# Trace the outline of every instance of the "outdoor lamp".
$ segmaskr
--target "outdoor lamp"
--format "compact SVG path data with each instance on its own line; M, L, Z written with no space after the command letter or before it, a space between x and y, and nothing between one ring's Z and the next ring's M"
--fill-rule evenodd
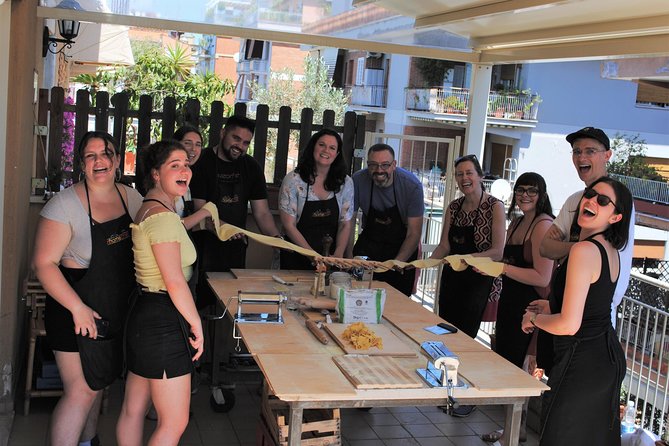
M65 48L71 48L73 43L79 32L80 22L76 20L66 19L58 19L58 25L59 33L62 38L51 37L47 26L44 27L43 36L43 46L42 51L43 57L46 57L48 51L54 54L62 53ZM76 0L63 0L56 6L57 8L77 10L83 10L83 9ZM57 51L52 50L51 47L56 48L58 47L58 43L64 43Z

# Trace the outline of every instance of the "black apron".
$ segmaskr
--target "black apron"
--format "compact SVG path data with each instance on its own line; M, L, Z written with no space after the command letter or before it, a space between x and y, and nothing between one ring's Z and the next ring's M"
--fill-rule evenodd
M439 316L453 324L472 338L476 337L492 287L494 278L477 273L469 266L464 271L456 272L450 266L444 265L442 272L439 306ZM483 190L481 196L474 220L474 226L456 226L455 223L462 207L464 199L460 204L453 218L448 235L450 247L450 254L469 254L478 252L475 242L475 225L480 216L480 208L484 194Z
M323 238L328 233L333 239L333 243L336 243L339 221L339 206L335 195L331 199L322 200L308 201L309 189L309 184L307 184L306 198L299 221L297 223L296 227L313 249L320 254L328 256L331 253L324 253ZM281 269L314 270L311 259L295 252L283 250L281 253Z
M373 206L373 199L374 183L372 180L370 192L369 208L363 231L359 236L353 248L353 256L367 256L370 260L383 261L394 259L398 253L406 237L407 229L401 218L398 206L395 186L396 182L392 184L395 201L395 205L382 211L376 210ZM374 279L385 282L404 294L408 296L412 296L416 275L416 269L402 272L392 271L374 274ZM406 261L408 262L416 260L418 255L418 247L415 251Z
M532 336L523 332L521 328L522 318L529 303L540 298L534 286L528 285L517 281L507 276L502 276L503 284L500 299L498 305L497 321L495 330L496 336L496 352L503 357L518 367L522 368ZM524 246L530 231L533 227L535 216L523 237L523 242L519 244L512 244L508 243L522 221L522 217L510 233L504 249L504 263L522 268L532 268L532 262L525 261L524 252Z
M92 339L86 336L76 336L84 376L89 387L93 390L100 390L108 386L121 375L123 363L123 331L130 295L135 285L134 267L130 226L132 219L117 187L117 191L126 212L116 219L101 223L93 223L87 184L84 180L88 208L92 249L90 263L82 277L82 269L61 267L65 277L84 303L98 313L101 317L109 322L108 335L103 339Z

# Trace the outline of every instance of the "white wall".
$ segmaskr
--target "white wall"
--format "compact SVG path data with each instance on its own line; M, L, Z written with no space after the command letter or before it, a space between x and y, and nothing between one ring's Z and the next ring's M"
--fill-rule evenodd
M10 63L9 58L10 27L11 7L11 1L5 1L0 6L0 184L5 185L5 157L7 149L6 145L8 106L8 101L9 81L8 76ZM3 240L0 236L0 272L3 267L3 259L1 254L3 251ZM0 189L0 209L4 209L4 187ZM0 234L4 234L3 219L0 219ZM0 389L0 396L4 390Z

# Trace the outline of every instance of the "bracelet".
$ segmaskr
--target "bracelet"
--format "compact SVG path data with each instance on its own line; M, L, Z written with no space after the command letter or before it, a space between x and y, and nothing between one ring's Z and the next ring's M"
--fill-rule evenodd
M537 326L535 322L537 317L537 315L535 312L530 318L530 322L534 327L538 327Z

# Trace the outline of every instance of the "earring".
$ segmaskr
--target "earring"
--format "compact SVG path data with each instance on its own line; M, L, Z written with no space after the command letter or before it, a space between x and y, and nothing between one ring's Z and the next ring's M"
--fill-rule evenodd
M120 182L121 178L122 178L122 174L120 170L121 169L117 167L115 171L115 182Z
M84 171L80 171L79 173L78 182L81 182L84 178L85 180L85 173Z

